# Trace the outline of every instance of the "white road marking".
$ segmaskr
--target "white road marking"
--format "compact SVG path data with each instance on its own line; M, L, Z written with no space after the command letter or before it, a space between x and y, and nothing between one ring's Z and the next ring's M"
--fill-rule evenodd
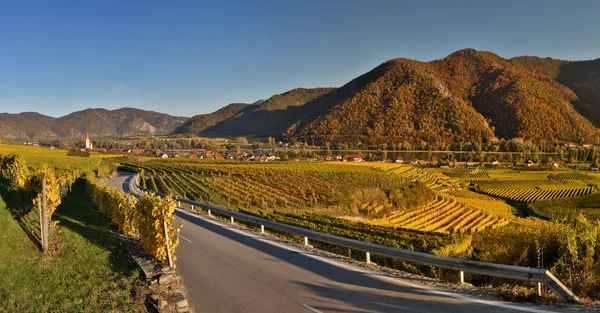
M192 241L188 239L181 235L179 235L179 239L180 238L190 243L192 243Z
M313 312L318 313L323 313L323 312L316 309L306 304L301 304L301 306L302 306Z
M327 258L308 253L304 250L300 250L290 246L275 242L261 236L257 236L250 232L241 230L233 227L228 224L225 224L217 220L211 219L198 214L194 214L181 209L176 209L180 212L190 216L198 218L210 223L227 229L231 231L289 251L292 251L313 259L355 272L361 273L376 279L383 280L396 284L403 285L409 287L426 291L431 293L491 306L517 311L535 313L556 313L556 311L552 311L541 309L532 308L514 305L509 303L493 300L487 300L479 299L468 296L435 289L429 287L408 282L401 279L380 274L369 271L339 262L331 260Z

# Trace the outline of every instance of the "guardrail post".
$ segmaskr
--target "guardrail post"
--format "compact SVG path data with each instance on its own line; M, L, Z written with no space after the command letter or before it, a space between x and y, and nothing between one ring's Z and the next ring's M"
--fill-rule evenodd
M261 233L265 233L265 229L264 225L261 225Z
M304 245L306 246L310 245L308 243L308 237L304 237Z
M211 215L211 210L206 210L208 211L208 215L209 217L213 215Z
M542 282L537 282L536 285L536 293L538 296L542 296L543 295L542 292Z
M460 283L463 284L464 284L465 280L464 279L464 271L460 271Z
M231 219L231 223L234 223L234 218L232 215Z
M173 267L172 255L170 249L170 244L169 240L168 229L166 221L163 221L164 236L165 236L166 247L168 259L168 263L170 268L172 269Z
M371 257L370 252L366 252L366 262L367 264L371 264Z
M194 211L194 205L192 203L191 208L191 210Z
M576 303L580 302L580 299L549 271L545 271L545 278L544 282L547 287L553 292L565 301L570 302Z
M178 208L179 207L181 207L181 203L179 200L177 203Z

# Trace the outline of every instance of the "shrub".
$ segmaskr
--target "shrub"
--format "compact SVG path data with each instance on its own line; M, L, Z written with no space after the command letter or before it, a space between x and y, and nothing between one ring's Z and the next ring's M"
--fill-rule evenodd
M74 149L72 149L67 152L67 156L80 157L90 157L90 155L89 151L82 151Z

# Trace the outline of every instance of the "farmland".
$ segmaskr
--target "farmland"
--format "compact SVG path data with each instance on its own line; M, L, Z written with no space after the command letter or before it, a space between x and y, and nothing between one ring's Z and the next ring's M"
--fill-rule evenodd
M140 171L143 187L170 194L182 196L194 200L250 209L275 209L295 212L312 211L327 207L336 211L345 210L348 214L355 203L359 208L381 205L389 208L385 195L374 190L394 190L410 180L364 167L348 167L344 165L333 165L325 167L306 163L268 164L221 163L195 163L175 161L150 161L135 163L122 163L125 167ZM361 190L373 190L372 195L362 195L364 199L357 199L353 203L349 202L350 198L358 196ZM382 203L374 202L382 199Z
M423 166L386 163L322 162L241 162L173 159L165 160L151 160L119 159L120 167L140 173L142 187L224 207L276 221L355 239L401 248L489 262L551 269L580 295L595 298L591 285L600 280L585 264L596 264L595 239L590 241L586 234L597 234L596 221L600 215L597 184L600 177L594 173L566 170L558 171L499 169L443 169ZM432 276L429 270L376 257L376 262ZM324 246L328 249L359 258L364 257L360 252ZM488 284L494 282L480 277L473 278L473 284ZM541 204L551 216L541 214L534 207Z
M366 223L372 225L425 232L442 233L474 233L507 225L514 217L515 208L505 202L521 205L545 200L577 197L596 193L595 176L577 172L519 171L508 169L438 169L399 164L330 162L325 166L321 163L289 162L264 164L264 163L169 160L129 161L121 163L123 167L140 173L142 187L165 193L236 209L247 210L256 214L303 214L323 215ZM421 202L398 201L398 190L405 190L404 184L417 181L431 192L430 196L421 196ZM476 192L464 189L469 185L475 187Z
M91 153L90 157L73 157L67 156L67 150L53 149L43 147L29 146L27 145L11 144L0 142L0 153L5 154L17 154L22 156L30 167L37 168L45 164L53 168L65 170L78 170L82 172L86 172L91 170L97 166L107 155L96 153Z
M284 212L290 214L310 214L346 218L352 216L366 224L424 232L447 233L471 233L506 225L511 217L509 205L497 210L493 208L504 203L496 200L485 200L473 205L474 199L459 199L441 192L459 188L457 179L448 178L438 173L430 173L420 168L404 165L340 163L332 163L327 165L306 163L283 163L263 164L176 161L123 162L123 167L140 172L142 186L149 189L233 208L248 210L257 214ZM429 189L428 194L416 197L422 201L405 201L415 189L405 188L406 184L418 181L422 189Z
M551 189L534 189L536 188L528 189L482 189L481 191L486 194L495 197L517 202L525 203L529 203L541 200L557 199L581 196L590 194L596 191L596 187L585 187L581 188Z
M372 221L375 224L419 230L427 232L454 233L471 233L506 225L508 220L496 215L487 213L480 210L472 209L454 199L446 197L438 197L435 201L423 207L394 214L386 218Z

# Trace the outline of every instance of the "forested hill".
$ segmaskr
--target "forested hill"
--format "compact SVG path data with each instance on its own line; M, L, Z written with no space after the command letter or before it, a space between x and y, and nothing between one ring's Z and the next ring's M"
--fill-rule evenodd
M543 58L526 56L512 59L513 62L548 76L572 90L577 95L578 100L573 103L576 110L591 121L596 127L600 127L600 59L588 61L570 61L558 60L550 58Z
M271 136L278 137L298 118L294 113L297 107L301 107L308 102L318 98L336 89L333 88L314 88L310 89L302 88L297 88L281 94L275 95L270 98L255 105L247 107L239 111L231 117L203 130L200 134L203 136L250 136L266 137Z
M407 147L423 146L424 142L442 148L456 142L485 141L495 138L513 138L518 137L538 143L575 142L597 142L599 131L573 108L573 104L581 101L573 91L544 74L488 52L465 49L456 52L443 59L426 63L404 59L390 60L335 91L303 106L294 114L300 118L288 128L284 136L293 140L313 140L318 143L329 142L346 142L402 144Z
M216 111L211 113L195 115L174 131L174 134L186 134L197 135L207 128L225 120L229 118L245 108L252 105L243 103L232 103Z

